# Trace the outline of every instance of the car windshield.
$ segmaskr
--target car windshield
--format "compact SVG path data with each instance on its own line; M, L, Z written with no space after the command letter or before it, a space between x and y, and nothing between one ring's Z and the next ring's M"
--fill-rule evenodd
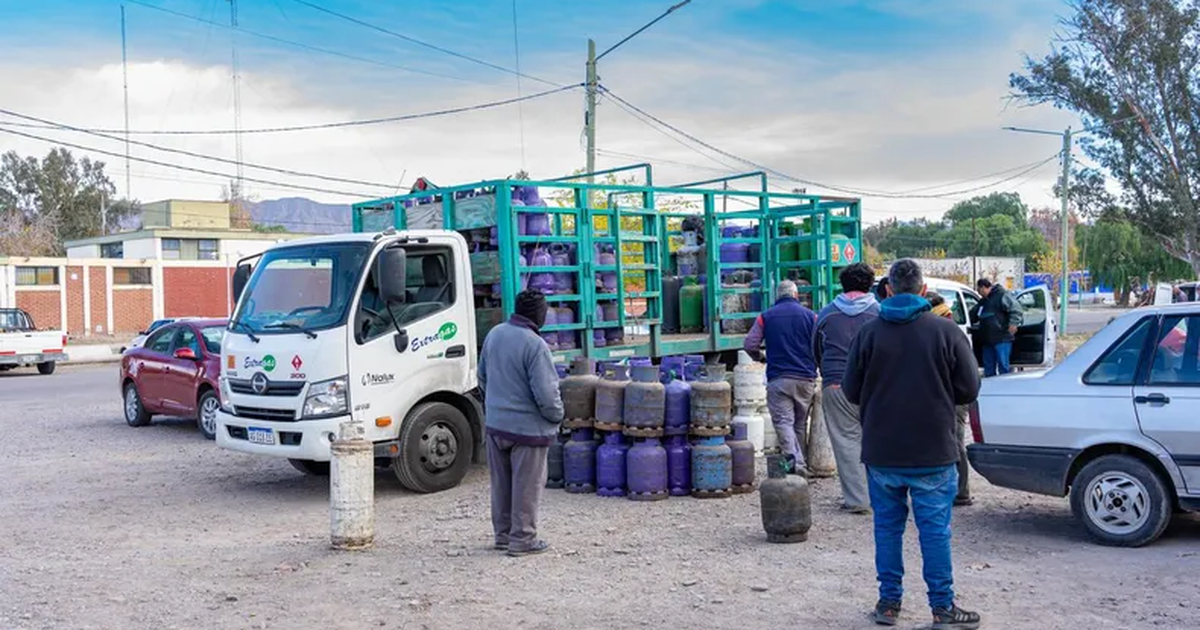
M257 334L295 333L297 327L309 330L327 329L343 323L369 251L369 244L360 242L297 246L268 251L259 262L239 304L238 311L230 322L229 331L243 331L250 330Z
M222 326L206 327L200 331L203 339L205 347L210 354L217 355L221 354L221 343L226 329Z

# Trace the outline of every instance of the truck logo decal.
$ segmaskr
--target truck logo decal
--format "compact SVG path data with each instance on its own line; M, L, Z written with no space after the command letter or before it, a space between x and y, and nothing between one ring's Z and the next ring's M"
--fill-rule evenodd
M276 366L276 359L270 354L264 356L261 360L250 357L246 357L244 364L244 369L261 368L266 372L270 372L274 370Z
M303 364L303 362L299 355L295 355L293 358L291 363L295 371L299 371Z
M391 384L395 381L394 374L375 374L367 373L363 375L361 382L363 386L369 386Z
M251 387L255 394L262 395L268 390L268 380L265 374L261 372L257 372L251 379Z
M457 325L452 322L446 322L440 327L436 333L424 337L413 339L411 346L411 350L415 352L423 347L439 341L447 341L454 338L457 333Z

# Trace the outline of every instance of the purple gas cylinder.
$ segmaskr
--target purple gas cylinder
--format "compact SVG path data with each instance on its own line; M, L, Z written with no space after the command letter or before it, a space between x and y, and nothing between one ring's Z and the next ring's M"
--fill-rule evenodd
M654 363L650 357L640 356L636 356L634 357L630 357L629 364L631 368L638 367L650 366Z
M624 441L622 434L618 432L606 432L604 436L604 443L596 450L596 478L597 494L601 496L612 497L626 496L626 455L629 447Z
M636 442L626 455L626 463L628 498L637 501L656 501L668 498L668 463L667 452L662 446L659 439L651 437Z
M665 410L665 389L658 379L658 370L646 358L646 364L632 366L632 381L626 386L624 394L624 409L623 422L626 435L634 437L659 437L663 434Z
M734 494L751 493L755 487L755 450L752 442L748 441L748 425L742 422L732 423L732 437L725 442L731 450L732 468L732 482L731 489Z
M693 382L699 379L701 370L705 363L705 359L703 355L684 355L685 366L684 377L686 381Z
M665 386L664 434L668 436L687 436L690 425L690 397L691 387L687 382L672 377Z
M617 291L617 274L614 270L597 273L597 288L607 294L615 294ZM598 244L596 246L596 264L600 266L612 266L616 265L616 257L613 249L609 246Z
M671 496L688 496L691 492L691 446L686 435L673 435L667 437L665 449L667 455L669 492Z
M565 489L570 493L591 493L595 491L595 455L597 443L592 430L588 428L580 428L572 431L570 439L563 447L563 460Z
M551 295L555 293L555 283L553 273L533 273L528 281L529 288L538 290L547 295ZM545 249L538 247L533 250L530 259L530 266L537 267L542 267L551 266L553 263L551 256Z
M596 347L605 347L607 344L607 339L605 334L603 330L593 330L592 337L593 335L593 345Z
M757 262L761 261L761 244L757 243L753 243L748 245L748 260L751 262ZM742 234L743 238L759 238L759 226L751 226L743 229Z
M577 348L576 337L576 330L561 330L557 332L558 340L558 346L560 350L572 350ZM556 318L557 324L561 325L568 324L574 324L576 320L574 311L568 306L562 306L557 309Z
M528 214L517 211L516 215L518 235L524 236L528 234ZM515 198L512 202L512 206L519 207L525 205L519 200Z
M684 369L685 361L684 356L680 355L662 357L660 365L660 377L661 381L665 386L673 378L682 379L684 375Z
M568 374L568 367L564 364L555 363L554 366L559 379L560 380L567 378Z
M566 267L572 264L570 248L565 244L561 243L555 243L550 246L551 265L558 267ZM555 272L554 275L555 290L557 294L571 294L575 293L575 274L568 271L566 272Z
M552 351L556 351L559 349L558 344L558 336L557 332L544 331L539 334ZM554 325L558 322L556 313L557 309L551 307L547 309L545 318L544 327Z

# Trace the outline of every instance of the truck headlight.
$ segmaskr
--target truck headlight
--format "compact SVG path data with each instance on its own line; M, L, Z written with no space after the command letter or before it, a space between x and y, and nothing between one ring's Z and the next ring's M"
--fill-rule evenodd
M220 390L219 395L219 400L222 410L228 413L233 413L233 407L231 401L231 387L228 378L222 375L219 379L219 386Z
M303 408L302 414L304 418L329 416L345 413L348 409L348 394L347 377L343 376L325 381L311 384Z

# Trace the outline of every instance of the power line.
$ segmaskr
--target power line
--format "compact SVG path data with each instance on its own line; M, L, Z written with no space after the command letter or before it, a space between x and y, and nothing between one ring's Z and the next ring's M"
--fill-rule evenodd
M445 116L494 108L515 103L533 100L582 87L581 83L549 90L526 96L446 109L420 113L368 119L315 124L238 130L225 129L203 130L131 130L129 134L140 135L197 136L202 135L261 134L358 127ZM10 123L11 126L50 129L55 127L40 124L24 123ZM124 133L124 130L119 130L100 128L79 128L90 132L105 133Z
M340 13L305 0L292 0L298 3L329 15L397 38L407 42L490 68L553 86L561 86L561 84L539 78L474 57L405 35L371 23Z
M228 30L235 30L242 33L265 40L310 51L368 64L424 75L464 82L477 83L482 82L398 64L384 62L290 40L229 25L204 18L176 11L137 0L125 0L126 2L149 9L211 26L215 26Z
M358 192L351 192L294 184L289 184L268 180L245 177L245 181L291 189L312 191L351 197L369 198L374 195ZM114 157L123 158L123 155L114 152L57 140L0 127L0 132L26 138ZM134 161L155 165L173 169L222 177L228 179L233 179L234 175L190 167L139 157L130 157Z
M235 160L163 146L135 140L123 139L117 136L85 129L49 120L22 114L6 109L0 108L0 114L38 122L50 127L82 133L165 152L230 164L239 164ZM331 182L370 186L394 190L396 186L389 184L337 177L299 171L246 162L240 162L243 166L255 169L270 171L282 174L323 180ZM0 126L11 125L12 123L0 120Z

